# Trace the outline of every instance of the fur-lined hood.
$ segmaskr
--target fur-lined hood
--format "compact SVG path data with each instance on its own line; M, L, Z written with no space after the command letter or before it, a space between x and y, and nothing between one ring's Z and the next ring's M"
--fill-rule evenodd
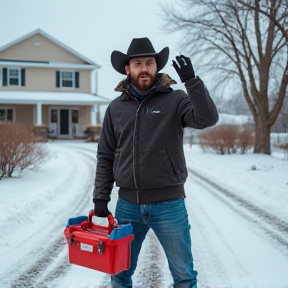
M155 88L153 92L159 91L163 91L163 92L170 88L171 89L170 85L175 84L177 84L177 82L171 78L168 74L161 73L157 73L157 78L155 86L154 86ZM126 87L127 87L128 81L130 81L128 77L127 77L120 82L114 90L118 92L124 92L129 95L131 95L130 94Z

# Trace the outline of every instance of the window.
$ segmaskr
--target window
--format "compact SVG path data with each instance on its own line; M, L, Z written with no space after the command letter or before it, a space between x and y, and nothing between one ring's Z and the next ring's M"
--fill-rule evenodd
M58 113L56 109L52 109L51 112L51 123L57 123L57 119Z
M20 69L9 68L8 71L8 85L10 85L19 86L20 84Z
M5 86L25 86L25 68L20 68L22 69L17 68L13 68L3 67L2 70L2 85Z
M0 121L13 121L13 117L14 113L13 109L9 108L0 108Z
M74 80L74 72L61 72L61 86L64 87L75 87Z
M79 88L79 72L69 71L56 71L56 87L61 88L61 87L74 88Z
M6 110L2 109L0 109L0 121L5 121L6 117Z
M11 109L7 109L7 121L13 121L13 110Z
M79 111L77 110L72 110L72 123L78 124L79 122Z

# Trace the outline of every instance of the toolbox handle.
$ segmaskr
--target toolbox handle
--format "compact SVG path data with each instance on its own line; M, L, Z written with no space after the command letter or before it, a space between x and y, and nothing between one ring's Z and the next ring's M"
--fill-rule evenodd
M119 226L116 219L114 218L112 214L109 214L107 218L108 218L108 232L109 236L110 234L114 228L118 228ZM94 210L92 210L89 212L88 221L89 221L88 228L92 228L92 217L95 216Z

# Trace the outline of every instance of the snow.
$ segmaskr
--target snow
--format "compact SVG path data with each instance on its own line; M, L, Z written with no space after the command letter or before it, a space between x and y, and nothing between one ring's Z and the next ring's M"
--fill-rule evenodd
M257 202L257 205L261 205L268 210L272 210L274 214L283 214L284 219L288 219L288 162L285 157L284 153L276 152L273 157L267 155L251 154L251 153L242 155L238 154L226 155L221 155L204 153L197 147L191 149L186 151L186 156L187 166L195 168L199 172L204 175L209 173L209 179L213 179L219 183L223 183L227 187L233 187L233 190L239 194L248 198L253 202Z
M284 154L277 150L272 156L248 153L244 155L219 155L202 151L197 145L184 145L187 167L191 172L185 186L187 196L186 204L190 222L195 267L199 274L199 282L206 288L288 288L287 224L288 220L288 162ZM21 287L16 285L26 274L32 285L23 287L33 287L34 283L39 283L34 287L72 288L94 288L101 283L109 280L109 275L96 271L68 263L67 249L63 233L67 218L78 215L87 215L92 208L92 195L95 170L97 144L80 141L56 141L48 143L50 153L50 160L44 163L39 170L28 170L19 178L4 179L0 180L0 225L1 229L0 238L0 288ZM151 239L144 242L140 256L139 265L135 274L135 281L142 281L144 272L151 266L147 261L151 252L150 242L155 243L155 236L148 234ZM280 225L287 223L282 232L275 229L260 215L262 210L278 218ZM161 250L156 258L168 282L172 279L165 259ZM237 203L232 197L217 192L217 187L210 186L198 177L199 175L220 186L239 198ZM259 208L259 218L255 216L252 210L244 209L240 199L246 200ZM117 197L117 187L113 191L109 209L113 214ZM105 225L106 219L95 219L101 224ZM47 282L48 287L40 285Z

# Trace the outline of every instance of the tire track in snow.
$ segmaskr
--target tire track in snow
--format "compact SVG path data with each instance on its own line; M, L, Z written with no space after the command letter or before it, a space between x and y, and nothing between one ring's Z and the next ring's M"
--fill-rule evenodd
M219 223L215 223L215 219L210 215L210 211L198 200L196 195L192 197L188 195L186 200L187 210L192 212L189 215L191 226L192 250L193 252L195 269L199 272L198 280L201 285L206 285L201 287L224 287L221 283L230 283L231 278L244 279L248 272L239 260L230 243L225 238L222 232L218 227ZM232 277L231 273L222 261L222 256L219 252L220 249L233 260L231 263L235 268ZM212 233L213 238L210 237ZM203 191L197 191L200 193Z
M212 194L217 198L223 202L233 210L255 226L255 229L261 227L262 230L274 240L280 244L282 248L277 247L277 249L281 249L281 252L288 252L288 223L282 220L257 206L242 197L231 192L208 179L191 169L188 169L188 171L199 179L201 184L206 183L205 188L208 191ZM212 189L217 189L217 193L215 190Z
M49 269L48 273L45 273L45 277L41 276L43 280L39 283L45 283L46 287L50 287L50 283L54 281L56 279L66 274L69 269L71 268L71 264L68 261L68 255L66 239L64 238L65 239L64 244L62 245L62 249L64 245L64 253L60 251L59 250L58 255L61 254L60 259L52 269ZM83 197L83 202L74 213L73 215L87 214L87 211L84 211L84 208L86 208L90 202L92 203L88 197L87 198ZM72 148L77 149L77 153L78 153L89 159L89 160L92 164L91 160L95 160L91 156L79 151L80 149L78 148L69 146ZM86 192L91 194L92 192L90 188L91 187L89 187ZM92 177L92 175L91 174L92 180L91 178L93 184L94 180L94 172ZM93 161L93 169L95 169L95 162ZM87 149L81 149L82 150L89 150ZM89 152L93 152L90 149ZM57 260L57 257L54 258ZM93 153L95 153L94 150ZM55 287L55 285L52 286Z
M59 236L59 227L49 232L46 237L49 243L48 248L44 249L41 247L34 249L33 253L35 258L34 264L24 271L21 272L12 282L10 286L12 288L17 288L48 287L45 282L66 273L66 270L69 269L68 257L66 249L66 241L62 231ZM83 183L84 189L80 191L75 198L71 201L70 205L67 205L66 219L72 215L79 214L87 206L91 200L89 197L84 197L82 196L91 194L91 183L93 183L94 173L90 173L89 180ZM63 254L64 249L64 255L61 260L52 270L49 266L53 266L53 262L58 258L59 254ZM91 157L81 153L89 159L90 165L86 160L86 164L91 168L92 164ZM49 241L52 235L57 235L54 241ZM87 171L94 171L95 167L95 163L93 161L93 169ZM66 181L66 186L61 189L69 189ZM17 275L14 270L11 275ZM30 258L31 254L26 257ZM42 278L46 273L46 277ZM18 270L19 267L14 269ZM45 271L48 270L48 273ZM69 183L73 183L73 181ZM62 230L64 230L64 226Z

